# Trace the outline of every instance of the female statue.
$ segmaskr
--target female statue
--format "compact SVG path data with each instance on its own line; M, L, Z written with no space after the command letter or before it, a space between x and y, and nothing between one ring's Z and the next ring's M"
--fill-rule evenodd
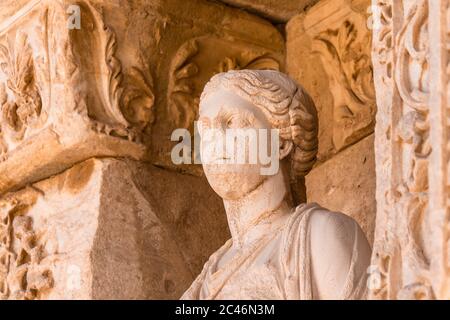
M261 168L267 165L260 162L237 164L229 157L209 155L209 161L203 163L204 171L211 186L223 199L232 238L210 257L199 276L184 294L183 299L364 299L366 293L367 269L369 265L371 250L363 232L355 221L342 213L331 212L314 203L303 203L294 208L290 182L307 174L311 169L316 159L318 144L318 120L314 103L302 87L281 72L262 70L239 70L215 75L206 86L201 97L199 122L202 150L217 150L214 145L223 143L226 129L278 129L279 137L277 145L279 168L273 175L261 175ZM220 133L205 146L204 135L205 129L214 129ZM250 152L246 146L244 152ZM249 143L256 143L251 138Z

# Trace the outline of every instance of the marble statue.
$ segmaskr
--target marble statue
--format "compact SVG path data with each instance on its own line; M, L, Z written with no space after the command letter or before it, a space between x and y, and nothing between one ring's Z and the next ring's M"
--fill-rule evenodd
M209 258L200 274L184 294L181 299L365 299L367 292L367 271L370 261L371 249L362 230L353 219L339 212L332 212L314 203L303 203L294 208L290 182L309 173L316 160L318 144L318 123L315 105L305 90L287 76L277 71L259 70L242 70L223 73L214 76L204 88L200 104L199 130L202 138L201 151L205 148L203 138L205 128L224 132L228 129L254 128L271 130L278 129L279 135L278 151L279 169L276 173L269 175L261 174L262 163L237 163L219 155L215 161L203 162L204 172L212 188L223 200L232 237ZM218 144L222 142L220 137L211 142Z

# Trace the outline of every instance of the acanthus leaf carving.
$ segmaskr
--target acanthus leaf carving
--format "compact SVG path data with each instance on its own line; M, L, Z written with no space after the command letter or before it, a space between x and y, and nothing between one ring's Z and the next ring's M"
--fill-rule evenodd
M13 139L18 140L23 139L26 128L38 119L41 113L42 106L42 102L38 86L36 81L35 68L31 47L28 43L28 37L24 34L18 34L12 42L7 39L6 44L0 44L0 62L1 70L7 76L6 86L2 84L0 90L0 100L3 122L12 133ZM8 44L13 43L13 45Z
M34 203L36 199L33 195L26 199L19 199L12 196L1 200L0 205L0 299L20 299L29 300L38 299L48 290L52 288L53 284L53 278L51 270L41 263L45 256L44 248L40 241L40 237L34 231L32 218L26 214L29 209Z
M197 39L192 39L181 46L174 59L172 75L169 84L169 106L169 110L176 120L179 125L184 128L188 128L195 118L196 113L193 110L194 106L199 103L199 99L193 96L194 92L193 83L189 80L199 73L199 66L190 60L199 52Z
M147 126L151 125L155 121L154 116L153 109L155 98L153 91L153 81L151 76L146 76L138 67L132 67L128 75L129 79L128 83L125 87L121 97L121 103L122 107L121 109L127 121L133 124L140 132L144 132Z
M320 32L313 37L313 52L320 55L326 72L329 78L334 100L334 111L335 125L333 139L335 148L339 150L369 134L373 131L376 108L375 99L375 93L373 85L373 72L370 55L367 49L370 45L371 37L370 32L354 18L348 17L336 28L330 28Z
M105 23L103 15L90 1L85 1L85 13L91 15L92 22L95 26L95 30L91 36L97 39L96 44L99 46L92 50L92 55L98 55L101 60L98 65L100 74L105 75L100 77L100 90L102 97L103 110L97 110L86 103L87 93L79 90L75 95L79 101L78 105L82 105L87 111L82 108L77 110L91 123L92 129L99 133L126 139L135 142L140 142L145 131L154 121L153 109L155 100L153 89L153 80L150 71L144 72L140 67L134 66L127 70L123 68L122 63L117 56L118 42L116 34L112 28ZM88 68L74 57L81 52L82 48L77 47L77 42L73 40L68 40L76 45L69 43L66 48L71 59L65 63L70 71L74 89L81 80L79 68ZM71 34L76 36L77 30L72 30Z
M390 0L378 0L373 2L378 8L376 17L378 28L374 30L374 62L376 66L376 78L381 80L377 85L377 97L379 105L377 143L386 145L380 147L377 162L377 175L386 174L383 178L378 177L378 211L376 237L374 248L373 262L381 269L384 259L396 262L390 264L381 286L384 290L373 290L370 295L373 299L435 299L437 295L432 267L437 257L430 231L438 227L431 222L438 212L432 212L430 184L429 178L433 168L432 155L438 150L433 150L431 140L432 120L430 116L430 109L439 107L430 104L430 78L436 76L429 73L431 36L429 29L429 1L421 0L400 4Z

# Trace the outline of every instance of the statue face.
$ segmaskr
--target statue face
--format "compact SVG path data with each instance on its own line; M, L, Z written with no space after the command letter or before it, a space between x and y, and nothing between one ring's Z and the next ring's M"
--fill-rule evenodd
M208 180L215 192L224 199L231 200L237 200L254 190L263 183L267 176L261 174L261 163L259 157L254 161L250 161L250 150L258 150L258 139L262 138L258 134L256 139L251 134L241 143L237 143L233 148L224 150L224 145L230 141L230 136L227 137L227 132L251 133L252 131L261 135L267 132L267 146L266 155L270 155L270 133L271 125L262 111L251 103L230 91L220 88L202 100L200 109L199 128L201 139L201 146L203 167ZM237 161L235 156L237 152L245 157L245 163Z

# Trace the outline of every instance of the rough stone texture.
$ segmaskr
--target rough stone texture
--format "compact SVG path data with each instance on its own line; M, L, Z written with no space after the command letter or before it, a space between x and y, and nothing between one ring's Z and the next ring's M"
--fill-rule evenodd
M313 5L320 0L218 0L236 7L242 8L255 13L259 15L267 18L275 22L286 22L295 15L301 12L306 8Z
M269 22L247 13L221 4L198 0L189 1L161 0L74 1L30 0L24 7L22 2L6 3L9 12L16 12L0 24L0 100L1 112L0 120L0 194L58 173L76 163L97 156L123 156L135 159L150 159L155 163L170 167L171 133L176 127L192 127L197 113L197 100L204 83L215 73L225 70L244 68L266 68L279 69L284 67L284 45L282 36ZM67 24L72 15L67 13L68 6L76 4L80 9L80 29L69 29Z
M375 173L374 144L374 136L371 135L344 150L326 162L314 168L306 177L307 202L315 202L328 209L334 211L339 211L354 218L363 229L370 243L373 243L373 237L375 226L376 205L375 196Z
M0 286L2 298L22 299L177 299L189 285L206 259L228 236L222 202L213 193L203 179L173 173L136 162L110 159L97 160L93 159L77 165L61 174L35 184L17 192L8 194L0 201L1 224L0 229ZM192 206L193 201L202 205Z
M375 113L375 100L370 53L371 33L367 27L367 10L370 4L369 0L348 1L344 0L326 0L320 2L304 13L297 15L287 23L287 73L304 86L311 95L316 104L319 114L319 162L323 162L334 154L373 132Z
M450 250L449 163L449 98L450 94L449 61L449 16L450 9L448 1L402 0L376 0L374 4L374 27L373 60L378 109L375 136L376 173L377 181L377 213L373 260L375 285L370 296L375 299L450 299Z

